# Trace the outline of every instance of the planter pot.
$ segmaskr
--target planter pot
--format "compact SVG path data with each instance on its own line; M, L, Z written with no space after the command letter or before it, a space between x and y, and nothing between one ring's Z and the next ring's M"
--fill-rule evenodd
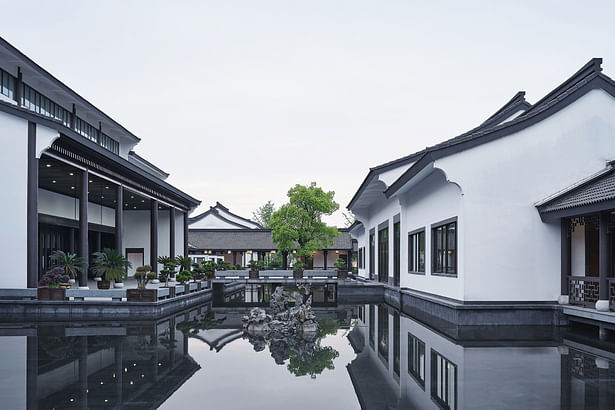
M158 279L154 279L150 281L152 284L159 284L160 282L160 280Z
M69 283L72 285L73 284L75 284L76 280L74 279L69 279Z
M198 280L196 281L197 285L197 291L200 291L202 288L202 284L201 280Z
M40 300L51 300L62 301L66 300L66 288L37 288L37 298Z
M132 302L157 302L157 289L127 289L127 301Z
M123 282L114 282L114 288L123 288L124 286Z
M255 270L250 270L249 273L249 278L252 279L258 279L259 277L259 271Z
M101 280L97 282L97 288L105 290L106 289L110 289L110 281L106 280Z
M302 279L303 277L303 270L293 270L293 278L296 279Z
M348 275L348 271L346 270L337 270L337 278L340 279L347 279Z

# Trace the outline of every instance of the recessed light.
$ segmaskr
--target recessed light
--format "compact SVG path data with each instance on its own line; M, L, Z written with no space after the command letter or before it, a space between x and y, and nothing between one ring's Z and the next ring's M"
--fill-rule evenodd
M142 203L146 202L144 201L146 200L141 200Z
M136 205L135 207L134 205L133 209L137 209Z
M73 186L71 186L71 189L74 190L76 188Z
M105 189L109 189L109 186L105 186Z
M104 196L101 196L101 199L104 199Z
M132 199L134 199L134 196L129 197Z
M125 205L126 206L128 206L127 202Z
M92 180L87 181L90 183L91 183L94 181Z
M49 164L46 164L47 169L48 168L51 167L51 164L47 163Z
M69 175L72 176L75 174L72 172L70 172Z
M55 184L57 181L55 180L51 180L53 181L51 182Z
M118 201L114 200L113 203L116 203Z

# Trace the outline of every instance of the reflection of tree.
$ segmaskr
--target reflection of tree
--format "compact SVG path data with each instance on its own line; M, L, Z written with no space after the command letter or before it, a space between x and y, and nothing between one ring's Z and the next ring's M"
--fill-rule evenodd
M176 328L184 334L188 336L193 336L197 334L201 331L210 329L222 323L226 319L225 317L217 319L215 319L210 315L203 314L197 316L192 320L188 320L180 323L176 325Z
M291 373L298 377L310 374L310 378L315 378L317 374L321 374L325 369L334 370L333 360L339 357L339 352L332 347L328 346L321 346L318 344L314 344L313 350L311 350L308 357L302 357L291 349L290 352L290 359L287 368Z
M177 341L174 336L174 328L173 330L169 328L170 329L165 329L159 336L159 341L160 345L164 346L166 349L170 351L175 349L177 344Z
M156 348L156 344L153 337L144 335L139 335L136 342L134 346L134 350L138 355L147 360L151 359Z
M340 326L340 324L338 320L331 318L322 318L317 320L319 327L317 338L320 339L328 335L332 335L336 334Z

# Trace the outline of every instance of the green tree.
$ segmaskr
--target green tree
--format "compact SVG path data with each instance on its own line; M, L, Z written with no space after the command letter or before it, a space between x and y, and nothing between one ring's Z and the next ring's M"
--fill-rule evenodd
M289 203L284 205L272 215L270 226L272 230L272 239L277 244L280 251L290 251L297 248L297 256L310 257L314 251L322 249L332 245L334 239L339 233L336 227L329 227L322 220L323 215L330 215L340 208L334 200L334 191L325 192L313 182L308 186L296 185L288 191Z
M272 201L268 201L268 202L261 206L257 208L257 210L253 212L253 217L254 221L261 225L264 228L270 228L270 224L272 216L275 211L275 206Z

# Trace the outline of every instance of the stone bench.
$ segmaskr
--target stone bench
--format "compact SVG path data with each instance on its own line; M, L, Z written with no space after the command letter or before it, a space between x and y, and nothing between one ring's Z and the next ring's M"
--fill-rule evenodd
M337 270L323 270L318 269L316 270L304 270L303 273L303 277L306 278L337 278Z
M259 271L259 278L292 278L293 276L293 271L291 270L261 270L263 271Z
M99 298L110 298L114 301L120 301L124 298L126 298L126 289L66 289L66 297L73 298L77 301L83 301L86 297L90 298L94 297Z
M230 278L248 278L249 274L249 270L230 270L220 271L216 270L215 273L215 278L225 279Z

